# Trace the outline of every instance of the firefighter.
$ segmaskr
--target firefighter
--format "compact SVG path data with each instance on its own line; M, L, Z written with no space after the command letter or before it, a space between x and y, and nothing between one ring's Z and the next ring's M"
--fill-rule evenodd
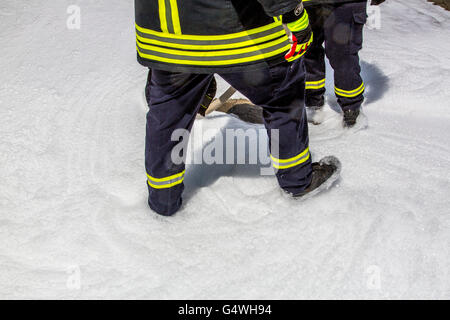
M162 215L172 215L181 207L185 164L172 160L172 151L181 141L172 138L176 129L190 130L199 109L216 73L256 104L264 108L264 122L268 131L272 162L281 188L294 196L301 197L315 194L337 178L339 170L339 161L333 157L324 158L318 163L312 163L309 148L308 129L304 106L304 90L298 90L299 86L304 88L305 73L302 57L313 40L307 13L304 9L301 0L181 0L135 0L137 44L137 55L139 63L152 69L147 86L149 107L146 130L146 159L147 183L149 192L148 203L151 209ZM293 33L291 45L282 23L287 25ZM279 134L270 135L275 128Z
M365 85L360 74L359 52L362 48L363 40L363 27L367 19L366 9L368 0L303 0L304 4L308 11L314 36L314 42L305 56L306 74L306 96L305 103L310 116L324 107L325 81L325 56L327 57L334 71L334 83L337 100L343 112L343 123L346 128L354 126L359 115L364 98ZM373 0L372 4L378 5L385 0Z

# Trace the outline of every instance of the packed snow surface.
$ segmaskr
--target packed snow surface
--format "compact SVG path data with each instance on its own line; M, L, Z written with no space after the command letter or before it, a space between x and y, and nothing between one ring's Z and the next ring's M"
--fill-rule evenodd
M327 84L327 121L310 129L312 154L315 161L326 155L337 155L344 167L337 187L306 201L296 201L283 196L273 176L259 176L259 165L192 165L187 168L185 204L176 216L169 218L159 217L148 209L144 158L145 108L142 95L147 71L135 62L133 1L113 0L48 1L2 0L0 7L0 180L0 298L168 298L197 299L227 298L282 299L316 298L450 298L450 80L450 12L422 0L390 0L381 6L381 29L365 30L365 47L361 54L363 73L367 86L365 109L369 127L356 133L342 132L330 72ZM212 129L219 134L227 128L256 128L232 116L217 112L195 124L195 128ZM75 2L81 9L81 30L71 30L66 27L67 8ZM220 92L227 90L227 84L220 80ZM203 141L194 141L201 151Z

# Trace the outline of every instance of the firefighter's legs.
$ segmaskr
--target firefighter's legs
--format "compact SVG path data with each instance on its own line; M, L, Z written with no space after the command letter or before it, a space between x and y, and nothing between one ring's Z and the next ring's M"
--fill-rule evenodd
M335 91L339 104L344 112L349 111L358 111L364 99L364 85L363 80L360 75L361 70L358 52L362 49L363 35L363 27L367 19L366 12L366 2L356 2L337 5L330 16L326 20L324 25L325 45L326 54L334 71L335 79Z
M184 156L180 153L172 155L175 146L179 145L179 139L172 141L174 130L183 129L190 131L198 110L214 75L200 75L177 73L153 70L147 86L149 109L147 116L145 157L149 195L148 201L150 208L162 215L170 215L176 212L181 206L181 196L184 188L183 184L185 167L184 162L178 160Z
M287 63L251 72L241 73L222 74L221 76L235 88L242 93L255 104L263 108L264 121L267 128L271 147L273 165L277 169L277 176L280 186L286 191L293 194L298 194L305 190L311 182L312 169L309 148L308 129L304 101L304 90L305 72L303 63L300 59L291 64Z

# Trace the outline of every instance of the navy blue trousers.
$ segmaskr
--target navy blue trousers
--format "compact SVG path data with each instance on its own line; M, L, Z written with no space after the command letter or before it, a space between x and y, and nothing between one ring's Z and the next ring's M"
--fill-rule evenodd
M364 84L360 74L359 52L362 48L363 40L363 27L367 19L366 9L367 1L338 4L311 5L307 8L314 35L314 42L305 56L305 62L307 74L306 79L306 106L320 106L324 104L325 82L325 56L327 57L334 71L335 94L343 111L359 109L364 99Z
M305 71L303 61L300 59L293 63L284 63L258 70L238 73L221 74L220 76L254 103L262 107L266 126L272 151L277 144L277 154L272 154L272 160L280 186L286 191L293 194L301 192L310 184L312 172L306 115L304 107L304 91ZM152 70L147 83L146 94L149 105L149 110L147 115L145 164L147 173L149 195L148 202L151 209L162 215L172 215L179 209L182 203L183 182L185 171L185 163L173 163L172 152L182 139L172 141L172 135L177 128L191 130L199 107L214 75L210 74L199 74L177 73L156 70ZM271 135L273 129L279 130L277 135Z

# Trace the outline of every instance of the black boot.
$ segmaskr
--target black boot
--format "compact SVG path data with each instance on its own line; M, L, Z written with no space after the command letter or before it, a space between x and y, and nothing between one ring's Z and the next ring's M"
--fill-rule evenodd
M215 97L217 90L217 84L215 79L213 76L213 79L210 84L201 104L200 108L198 112L201 116L205 116L206 115L206 111Z
M356 110L350 110L344 111L344 115L343 120L344 127L350 128L354 126L360 113L360 110L358 109Z
M302 192L298 194L294 195L294 197L305 198L306 196L310 197L330 188L333 184L339 178L341 167L341 163L335 156L329 156L324 158L318 162L312 164L312 180L309 186Z

